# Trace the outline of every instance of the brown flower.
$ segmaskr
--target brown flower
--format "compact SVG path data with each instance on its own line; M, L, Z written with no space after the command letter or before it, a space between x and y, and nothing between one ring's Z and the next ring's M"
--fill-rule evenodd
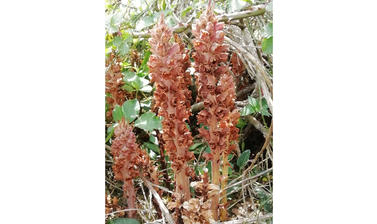
M163 117L162 125L163 129L162 137L165 143L165 148L170 158L175 175L176 187L176 191L183 195L185 200L190 199L189 178L190 169L186 163L194 158L193 154L188 149L192 142L192 137L186 122L191 114L190 109L190 103L191 93L188 88L191 82L191 78L188 72L186 71L189 65L189 61L188 54L178 36L174 37L178 43L171 42L172 32L169 27L165 24L163 14L159 21L151 31L151 37L149 41L152 53L148 63L152 77L151 81L155 82L156 89L154 93L155 104L155 108L158 108L158 115Z
M193 57L195 61L196 78L198 89L198 101L204 101L204 109L198 114L197 121L203 125L199 130L200 134L208 143L212 152L206 157L212 159L212 183L220 187L220 163L221 155L223 158L223 172L228 169L228 164L227 160L228 154L236 147L232 144L238 137L238 129L235 127L240 116L235 107L234 101L236 96L235 89L235 84L233 78L229 72L230 68L227 64L228 56L228 45L224 44L224 40L223 23L218 22L213 12L213 4L210 2L207 9L193 25L192 30L195 37L193 43L195 50ZM214 212L216 221L218 216L217 211L219 207L218 203L219 195L216 195L212 202L211 208ZM226 176L222 181L226 181Z

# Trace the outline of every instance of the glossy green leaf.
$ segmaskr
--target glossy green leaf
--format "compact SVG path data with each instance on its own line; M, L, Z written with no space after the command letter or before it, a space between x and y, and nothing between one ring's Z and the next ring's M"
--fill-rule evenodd
M237 160L237 165L240 169L241 168L246 165L247 161L249 160L250 154L251 153L250 150L247 150L243 152L242 153L238 159Z
M241 129L247 125L247 122L241 118L240 117L236 126L237 128ZM242 115L240 116L246 116L244 115L240 114Z
M273 25L274 24L270 23L266 25L264 29L265 37L268 38L273 36Z
M116 122L121 120L123 116L123 113L122 108L118 105L116 105L113 110L112 117L113 115L113 120L116 121Z
M130 50L129 46L126 42L122 42L122 43L118 48L118 52L119 50L120 55L124 56L129 53L129 49Z
M152 87L149 85L148 84L150 83L149 80L142 77L140 77L134 72L130 71L126 71L124 77L124 79L126 83L127 84L122 87L128 91L138 90L139 91L146 92L150 92L152 91ZM131 87L133 88L130 88Z
M195 143L189 147L189 150L193 150L197 148L202 145L204 144L200 142L199 143Z
M162 118L156 116L153 112L149 111L140 116L135 122L135 126L139 128L143 129L146 131L151 131L155 129L161 130L162 128L162 123L161 125Z
M124 103L122 107L123 112L124 116L127 120L128 122L132 122L136 117L138 117L140 110L140 105L138 101L139 100L134 99L133 100L129 100L125 102Z
M240 115L243 116L249 115L254 113L256 112L252 106L253 105L248 104L244 106L240 111Z
M148 111L150 109L152 100L149 98L145 99L143 99L140 103L142 108L147 110Z
M152 91L153 87L152 89L152 86L148 85L143 86L140 90L140 91L144 92L148 92L148 93Z
M150 135L149 140L151 143L158 145L159 144L158 141L157 137L156 137L152 135Z
M264 98L262 98L261 102L262 106L260 112L263 116L269 116L267 117L271 116L271 115L268 110L269 106L268 108L267 100Z
M149 149L154 151L156 154L160 154L160 150L158 146L150 142L144 142L143 145Z
M270 38L265 39L267 38L263 39L262 44L262 50L265 54L269 55L273 53L273 37L268 37Z

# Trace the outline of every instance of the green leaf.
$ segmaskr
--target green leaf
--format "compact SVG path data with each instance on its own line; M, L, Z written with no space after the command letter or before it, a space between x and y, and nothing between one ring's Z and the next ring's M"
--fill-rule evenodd
M130 49L128 44L126 42L122 42L122 43L118 48L118 50L121 56L126 56L124 55L128 54Z
M262 107L260 113L264 116L269 116L267 117L271 116L271 115L268 110L269 106L268 108L267 100L264 98L262 98Z
M189 150L193 150L197 148L203 144L204 143L199 142L201 143L195 143L189 147Z
M115 127L119 124L115 123L111 125L107 130L107 136L105 140L105 143L107 143L113 135L114 133L114 131Z
M132 99L134 100L129 100L125 102L124 103L122 107L124 117L125 117L128 122L132 122L136 117L138 117L140 110L140 105L137 99Z
M263 39L262 44L262 50L265 54L269 55L273 53L273 37L268 37L270 38L265 39L267 38Z
M108 224L140 224L140 222L138 220L130 218L115 218L117 219L113 219L108 222Z
M143 60L141 64L141 66L144 72L145 71L147 74L149 71L149 67L147 65L148 62L151 54L152 54L150 50L149 50L145 52Z
M152 86L148 85L143 86L140 90L140 91L144 92L148 92L148 93L152 91L153 87L152 89Z
M140 116L135 122L135 126L139 128L143 129L146 131L151 131L155 129L161 130L162 128L162 123L161 125L162 118L158 117L152 112L148 111Z
M143 145L149 149L153 151L157 154L160 154L160 150L158 146L152 143L148 142L144 142Z
M270 23L266 25L264 29L264 37L267 38L272 37L273 35L273 25L274 24Z
M184 10L182 11L181 16L183 17L187 16L185 15L192 10L192 7L190 6L188 7Z
M153 23L154 25L154 15L149 15L151 16L146 16L142 18L142 19L137 22L136 26L136 30L140 31L141 30L147 27L152 25Z
M152 87L148 85L150 83L149 80L138 76L135 72L130 71L126 71L124 77L124 79L127 85L124 85L123 88L124 88L128 91L133 91L130 87L131 87L136 90L144 92L150 92L152 91Z
M118 48L121 46L122 42L122 38L120 36L116 36L115 38L114 36L113 45Z
M238 159L237 160L237 165L240 169L241 168L246 165L247 161L249 160L250 154L250 150L247 150L243 152L242 153Z
M116 13L107 17L106 20L106 28L109 33L113 33L117 32L120 24L122 20L122 16L120 12Z
M206 154L207 153L211 153L211 150L209 146L208 145L205 149Z
M253 108L252 105L248 104L246 106L241 109L240 114L242 116L244 116L252 114L256 112Z
M141 100L141 101L140 103L142 108L148 110L150 109L152 100L149 98L148 98Z
M116 122L121 120L123 116L123 112L121 107L118 105L116 105L114 109L112 114L114 122L115 120Z
M247 122L245 121L241 118L240 117L236 126L237 128L241 129L247 125ZM240 116L246 116L244 115L240 114L242 115Z

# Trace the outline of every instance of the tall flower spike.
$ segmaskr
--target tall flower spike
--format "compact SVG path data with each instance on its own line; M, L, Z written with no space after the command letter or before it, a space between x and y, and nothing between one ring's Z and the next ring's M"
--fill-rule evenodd
M235 86L233 78L229 72L229 66L227 65L228 55L228 46L224 44L224 31L223 33L224 24L218 22L213 12L213 5L209 0L209 5L207 9L193 25L192 32L196 38L193 41L195 51L193 55L195 62L195 66L198 90L198 101L203 101L205 108L199 113L197 118L199 123L204 125L198 130L201 135L209 144L211 151L208 157L212 163L212 183L219 186L221 181L222 190L226 187L229 163L227 158L229 153L235 148L234 142L238 137L238 130L235 126L240 116L235 107ZM218 219L219 199L219 195L212 201L211 208L215 215L216 220ZM224 197L221 212L221 220L227 219L226 206L226 196L224 191L223 193ZM222 178L220 178L220 162L222 156L223 161Z
M133 184L133 179L139 176L140 173L139 168L143 167L147 167L149 162L149 158L147 154L139 148L139 147L136 143L136 136L132 131L132 127L123 119L115 129L114 132L115 138L112 144L111 148L111 152L113 156L114 160L113 170L116 180L122 180L124 183L123 188L124 196L127 200L128 209L132 209L136 207L136 193ZM135 217L135 210L131 210L127 213L129 217Z
M121 72L121 67L119 62L119 58L113 53L111 53L109 57L106 60L106 64L108 65L106 70L105 81L106 79L105 88L105 92L110 95L106 96L106 102L107 102L109 106L109 110L107 114L106 113L107 118L111 118L112 114L112 111L115 105L122 105L124 102L126 98L127 93L122 89L121 88L124 84L123 80L123 76Z
M169 27L165 24L163 14L156 25L151 31L151 37L149 40L151 47L152 56L151 54L148 64L152 77L151 81L155 81L156 89L154 93L155 107L158 108L158 114L163 117L162 125L163 129L162 137L165 143L165 148L172 163L172 167L175 174L176 188L176 193L180 194L185 200L190 199L189 177L190 169L187 162L194 158L193 153L189 151L189 147L192 143L192 137L186 123L190 115L190 104L191 92L187 89L191 81L186 70L188 66L188 56L182 44L175 43L171 42L172 32Z

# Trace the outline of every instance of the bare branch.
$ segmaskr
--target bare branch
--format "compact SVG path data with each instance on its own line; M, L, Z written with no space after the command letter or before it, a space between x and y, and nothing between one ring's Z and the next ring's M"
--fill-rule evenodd
M217 16L218 21L229 22L235 20L254 16L258 16L264 14L266 10L265 9L265 5L255 5L251 10L247 10L239 12L229 13L231 14L225 14ZM180 33L190 28L193 21L191 18L187 23L181 23L174 27L173 30L174 33ZM145 31L143 32L130 32L131 35L135 37L145 38L150 37L149 31Z

